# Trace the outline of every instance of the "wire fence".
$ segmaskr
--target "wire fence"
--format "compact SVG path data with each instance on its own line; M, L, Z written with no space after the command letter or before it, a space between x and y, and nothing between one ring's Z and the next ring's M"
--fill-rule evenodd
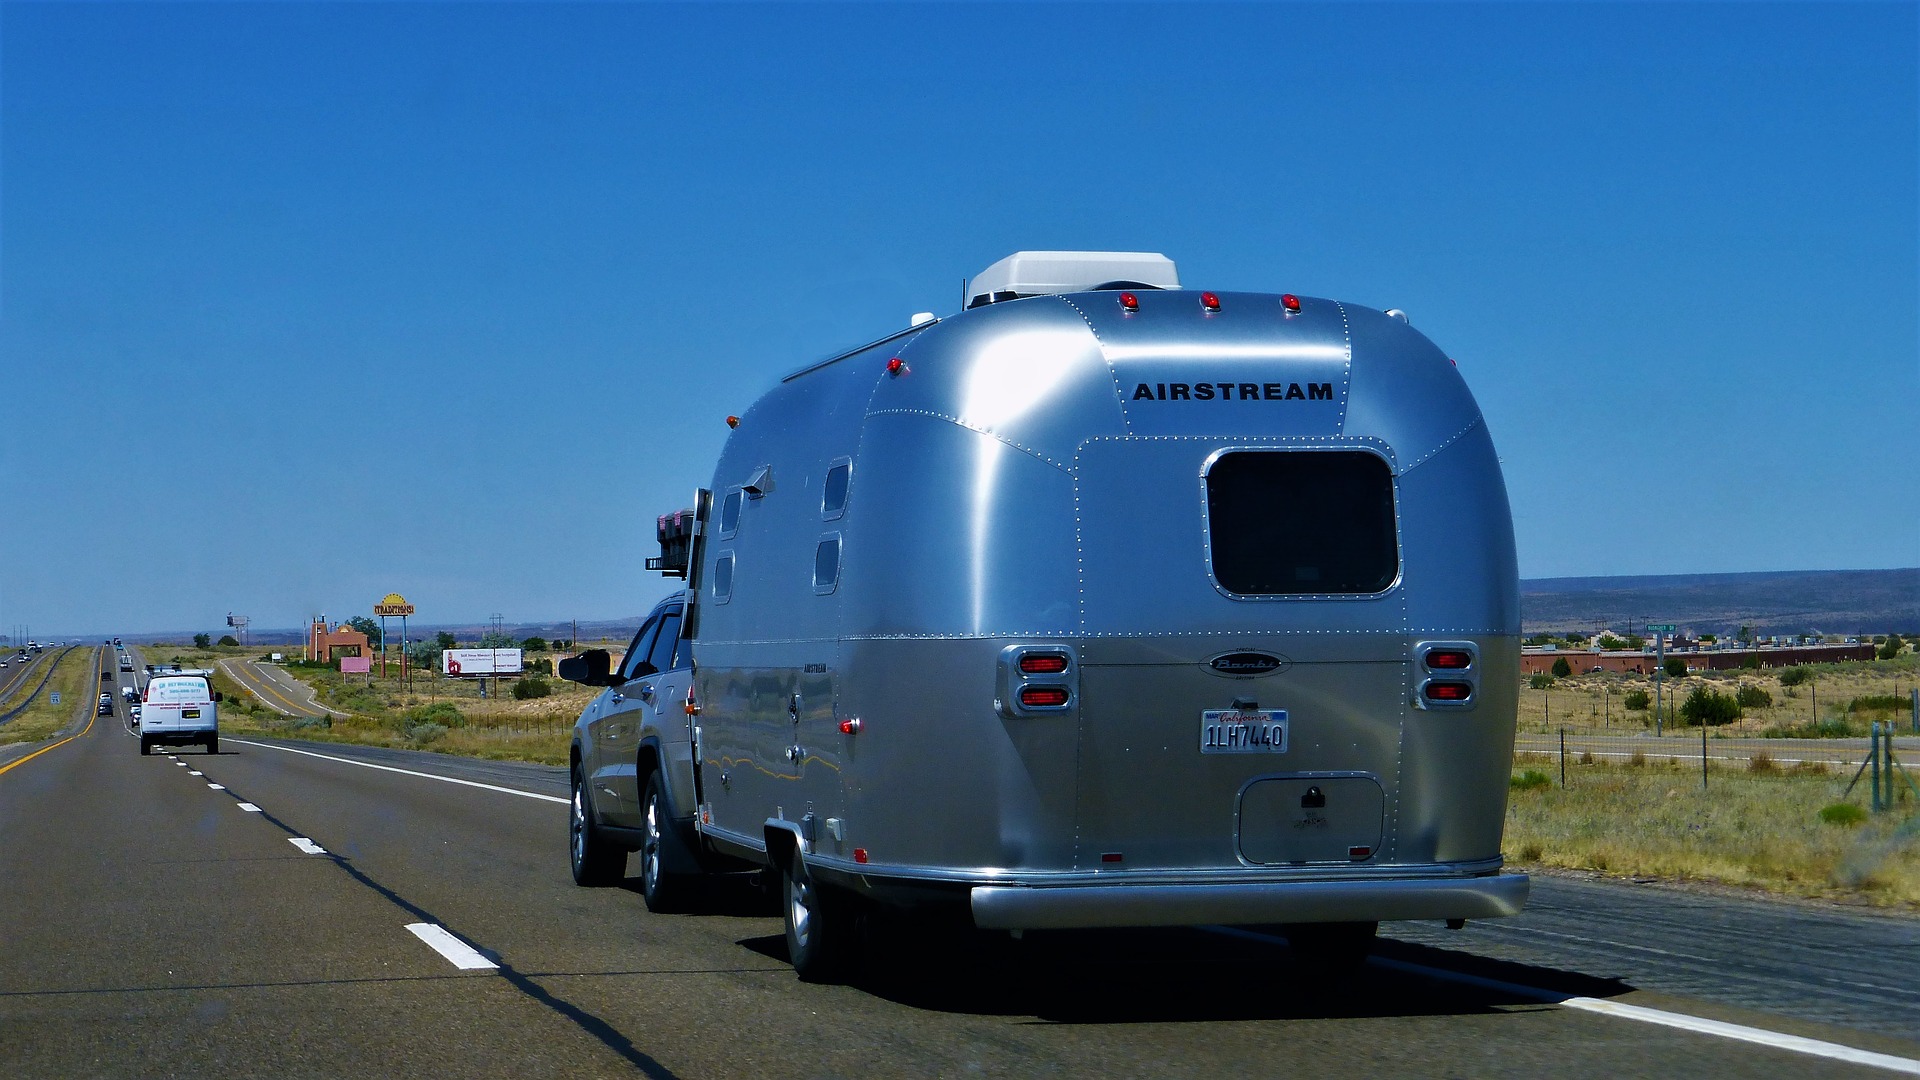
M1909 770L1908 760L1920 767L1920 739L1895 730L1906 725L1874 722L1865 737L1815 738L1771 738L1725 735L1710 727L1670 728L1664 731L1612 732L1565 726L1549 731L1523 731L1515 737L1515 768L1532 783L1550 782L1565 788L1610 779L1620 767L1684 770L1710 788L1716 777L1736 772L1750 778L1806 779L1825 778L1846 782L1849 794L1858 785L1870 783L1875 810L1890 808L1896 799L1920 798L1920 784Z

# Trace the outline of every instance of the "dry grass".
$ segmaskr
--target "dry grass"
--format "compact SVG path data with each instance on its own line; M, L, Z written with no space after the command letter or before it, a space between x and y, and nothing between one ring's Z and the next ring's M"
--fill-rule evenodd
M1733 764L1714 768L1704 791L1696 762L1675 767L1657 761L1651 764L1583 766L1570 787L1516 788L1511 792L1505 844L1509 858L1521 863L1681 881L1708 881L1800 896L1863 901L1875 905L1920 910L1920 805L1898 780L1901 799L1894 810L1853 826L1823 822L1820 811L1839 802L1866 804L1865 782L1847 799L1842 794L1850 775L1821 769L1782 769L1770 761L1761 768Z
M478 758L566 765L571 727L583 707L598 691L543 676L551 688L550 696L519 701L511 696L512 679L500 679L498 693L482 698L478 681L444 679L428 673L415 673L412 691L402 688L397 678L343 676L335 670L288 667L288 673L317 689L321 702L353 714L324 724L301 723L269 710L221 674L213 682L234 702L222 710L222 729L237 735L264 734L366 745L429 750ZM149 662L173 661L211 667L215 660L229 658L258 659L264 649L202 648L148 649ZM457 708L458 720L443 713L428 715L436 705Z
M7 724L0 726L0 744L37 741L48 738L65 727L77 716L92 712L99 692L97 659L98 651L95 647L80 647L63 652L52 677L30 707ZM51 704L52 691L59 691L63 698L58 706ZM116 710L124 708L124 703L116 699ZM113 723L118 718L102 718L102 722ZM32 676L36 684L40 676L36 671Z

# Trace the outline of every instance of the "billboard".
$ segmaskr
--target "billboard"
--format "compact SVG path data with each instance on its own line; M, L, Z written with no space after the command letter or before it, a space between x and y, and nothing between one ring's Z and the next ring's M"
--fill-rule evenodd
M344 674L369 674L371 669L371 658L364 656L341 656L340 661L340 671Z
M519 674L523 673L522 650L518 647L491 649L464 649L442 650L442 672L453 677L492 675Z

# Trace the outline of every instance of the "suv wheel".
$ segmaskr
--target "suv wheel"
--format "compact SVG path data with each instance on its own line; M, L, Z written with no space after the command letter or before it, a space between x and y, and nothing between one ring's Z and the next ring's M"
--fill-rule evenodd
M571 872L576 885L587 887L603 887L619 884L624 876L627 852L611 843L603 836L595 823L591 792L576 767L571 774L572 795L570 808L569 845Z
M641 862L640 874L643 897L649 910L658 913L686 911L699 882L691 876L671 873L665 869L666 853L670 845L677 849L682 842L668 813L668 806L660 773L656 770L648 774L643 800L643 843L640 850Z

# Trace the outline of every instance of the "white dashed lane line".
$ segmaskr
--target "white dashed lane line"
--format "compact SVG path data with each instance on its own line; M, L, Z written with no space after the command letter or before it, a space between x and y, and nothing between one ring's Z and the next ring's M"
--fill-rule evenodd
M261 808L254 804L247 802L241 802L237 804L238 808L246 812L261 813Z
M288 841L305 854L322 855L327 854L326 850L307 837L292 837Z
M207 786L212 790L225 790L224 786L216 783L209 783Z
M413 923L405 927L460 970L478 970L497 969L498 965L439 925L430 923Z

